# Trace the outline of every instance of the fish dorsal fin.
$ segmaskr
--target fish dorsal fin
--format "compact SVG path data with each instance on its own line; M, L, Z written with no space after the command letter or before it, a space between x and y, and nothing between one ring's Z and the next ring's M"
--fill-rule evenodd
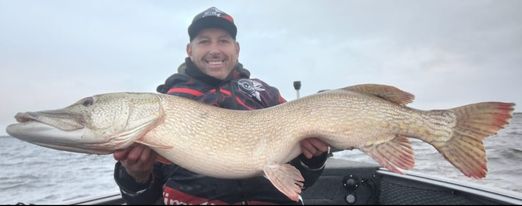
M396 137L388 141L380 143L366 145L359 149L366 153L370 156L382 166L393 172L402 173L401 169L408 170L413 168L414 164L414 156L411 144L407 137L398 135Z
M297 202L299 199L302 188L304 184L304 179L301 174L299 170L293 166L289 164L284 164L282 165L276 164L272 165L267 165L264 169L264 173L267 178L278 190L284 194L290 199Z
M386 85L370 84L360 84L362 85L357 85L344 88L342 89L360 93L376 96L394 103L401 105L405 105L412 102L415 96L407 92L401 90L395 87Z

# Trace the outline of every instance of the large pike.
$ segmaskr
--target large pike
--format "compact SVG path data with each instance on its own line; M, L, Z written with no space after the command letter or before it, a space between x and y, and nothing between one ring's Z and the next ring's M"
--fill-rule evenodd
M180 97L150 93L121 93L103 94L85 98L63 109L49 111L18 113L15 118L19 123L8 126L7 131L10 135L31 143L56 149L77 152L107 154L136 143L147 145L163 157L183 167L198 173L219 178L244 178L264 174L283 194L296 201L301 191L303 178L297 169L286 163L300 154L299 140L316 136L334 147L342 149L360 149L374 159L382 166L394 172L411 169L414 165L414 155L408 138L417 138L432 145L450 162L468 177L481 178L487 174L486 156L482 140L507 125L514 107L513 103L490 102L478 103L446 110L422 111L404 106L413 100L413 95L390 86L369 84L353 86L312 95L269 108L250 111L227 110Z

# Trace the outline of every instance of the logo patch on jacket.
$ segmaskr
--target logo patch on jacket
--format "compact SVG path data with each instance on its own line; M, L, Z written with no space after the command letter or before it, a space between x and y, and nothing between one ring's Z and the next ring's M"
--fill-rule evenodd
M263 86L263 84L255 80L249 79L241 79L239 80L238 81L238 85L240 89L240 91L246 94L251 97L255 97L258 101L261 101L260 91L265 91L265 89Z

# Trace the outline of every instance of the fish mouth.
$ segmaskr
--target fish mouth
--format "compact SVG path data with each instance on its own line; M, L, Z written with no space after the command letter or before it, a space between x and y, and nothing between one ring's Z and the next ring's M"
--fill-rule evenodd
M66 112L63 112L59 110L51 110L53 111L31 112L18 113L14 116L18 123L36 122L50 126L65 131L71 131L80 129L84 128L83 122L83 118L79 115Z
M107 151L103 151L96 147L96 144L101 143L97 140L91 140L84 138L84 134L88 129L82 125L79 115L56 111L46 111L42 112L28 112L16 114L15 118L18 123L12 124L6 128L6 132L11 136L30 143L46 147L55 149L75 152L105 154L110 153Z

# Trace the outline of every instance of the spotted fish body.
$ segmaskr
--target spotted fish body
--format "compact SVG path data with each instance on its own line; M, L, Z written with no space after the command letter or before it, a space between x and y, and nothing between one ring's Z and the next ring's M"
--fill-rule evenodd
M197 173L220 178L244 178L263 174L283 193L293 200L298 200L303 179L298 170L286 163L300 154L299 141L311 137L319 138L334 147L342 149L359 149L368 154L385 168L398 173L414 167L414 154L408 138L417 138L432 145L449 161L467 176L481 178L487 174L486 157L482 140L507 125L515 104L496 102L484 102L446 110L422 111L404 106L413 100L413 95L390 86L380 85L358 85L316 94L265 109L245 111L223 109L180 97L160 94L140 93L119 93L99 95L84 99L62 110L17 114L17 120L22 123L8 126L8 133L25 141L57 149L79 152L96 153L109 153L126 147L135 142L147 145L168 160ZM50 121L46 119L58 118L56 114L69 114L79 120ZM82 124L81 131L71 129L70 121ZM68 141L56 140L53 136L59 136ZM49 133L49 127L55 128ZM46 127L46 132L40 127Z

